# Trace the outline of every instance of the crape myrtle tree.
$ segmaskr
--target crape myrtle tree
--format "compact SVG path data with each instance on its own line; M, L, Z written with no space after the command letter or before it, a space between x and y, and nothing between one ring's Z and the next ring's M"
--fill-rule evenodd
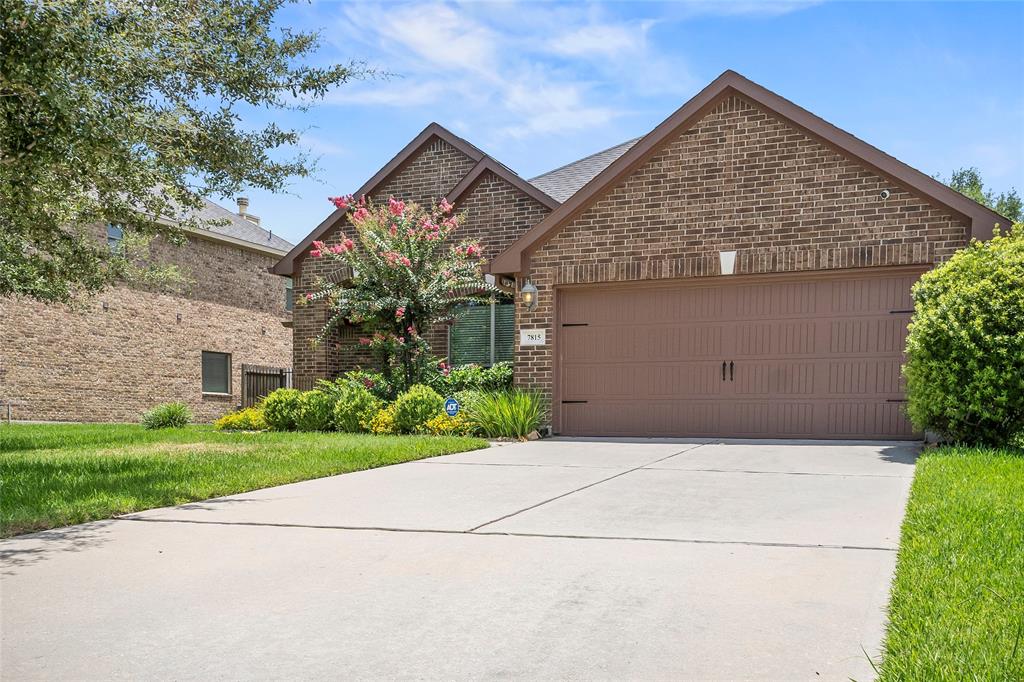
M336 207L346 211L353 237L343 237L340 243L330 245L314 240L310 257L333 260L349 268L349 277L337 282L321 278L305 302L324 301L331 314L316 343L326 343L334 330L344 325L356 325L364 331L358 343L371 351L387 384L402 389L424 381L435 363L423 334L433 326L452 319L461 304L486 301L500 290L484 281L482 274L483 257L479 244L469 241L454 242L452 236L461 219L445 199L428 209L392 198L385 204L375 204L363 198L343 197L330 198Z
M0 0L0 296L24 296L47 302L69 302L79 294L97 291L130 272L131 260L111 251L93 232L103 223L118 223L126 232L149 237L159 234L179 243L183 240L182 227L207 227L194 216L203 196L232 196L245 187L280 191L289 177L308 175L315 164L304 153L291 147L300 141L298 132L273 123L254 127L243 123L241 113L305 108L335 86L368 73L357 63L310 65L318 49L318 35L278 26L278 12L287 0Z

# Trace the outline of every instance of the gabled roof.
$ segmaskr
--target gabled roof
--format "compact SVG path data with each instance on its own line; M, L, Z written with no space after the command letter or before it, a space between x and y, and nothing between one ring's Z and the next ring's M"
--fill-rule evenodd
M826 145L843 153L875 171L900 183L967 220L970 226L970 236L980 239L991 238L996 223L1008 225L1009 221L995 212L846 132L761 86L730 70L721 75L649 133L634 144L539 223L534 226L490 263L488 270L492 273L517 273L528 270L527 260L530 253L660 149L664 143L695 124L724 99L732 95L737 95L776 115Z
M489 171L504 179L518 189L540 203L552 209L556 208L561 203L536 186L517 175L515 172L489 156L484 156L449 193L446 197L447 201L454 204L472 189L484 174Z
M467 191L485 171L490 170L537 200L552 208L558 205L556 201L528 183L507 167L501 164L467 141L455 135L436 122L430 124L409 143L393 158L353 194L357 197L371 194L410 162L424 146L436 138L444 141L477 163L464 179L449 193L448 200L452 202ZM320 238L338 225L345 217L345 211L339 209L332 213L273 267L272 272L281 275L292 275L295 259L310 249L312 242Z
M533 178L529 182L560 202L564 202L639 141L642 138L635 138L560 167Z

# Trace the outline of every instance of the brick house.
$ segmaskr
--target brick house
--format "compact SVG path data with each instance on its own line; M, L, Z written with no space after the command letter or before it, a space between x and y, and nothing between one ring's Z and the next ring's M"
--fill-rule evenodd
M29 420L135 422L146 408L176 399L190 404L197 421L210 421L235 408L241 400L241 367L243 363L288 367L291 361L290 296L289 283L268 271L293 245L258 225L259 218L248 213L248 201L240 198L238 215L208 201L200 213L203 219L226 221L206 229L186 232L187 244L176 248L155 240L151 249L158 262L178 264L189 282L165 292L122 284L111 287L74 308L18 299L0 299L0 401L15 401L14 418ZM114 225L96 226L96 237L116 246L122 232Z
M552 431L568 435L907 438L916 437L902 412L901 355L911 308L910 287L919 275L974 239L986 239L1006 219L734 72L728 70L646 135L527 181L433 123L358 191L371 197L431 201L443 195L471 216L464 231L486 245L491 275L515 288L515 380L549 395ZM295 368L307 375L331 375L360 358L309 346L325 312L312 307L295 311ZM281 275L295 274L297 291L306 289L319 274L306 256L312 239L336 241L341 233L340 214L330 216L274 268ZM523 306L520 292L528 284L538 290L535 308Z

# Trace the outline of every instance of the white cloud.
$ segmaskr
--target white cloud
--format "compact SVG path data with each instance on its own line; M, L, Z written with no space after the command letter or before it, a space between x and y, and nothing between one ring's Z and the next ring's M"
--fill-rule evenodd
M625 52L635 51L644 48L647 31L654 22L647 21L636 24L593 24L584 26L555 37L551 43L551 51L557 54L572 56L601 55L612 56Z
M503 127L499 132L512 138L522 138L537 134L547 135L595 127L606 124L618 116L619 112L610 107L587 104L585 90L581 85L561 82L543 83L532 79L509 85L504 91L504 105L516 114L514 123Z

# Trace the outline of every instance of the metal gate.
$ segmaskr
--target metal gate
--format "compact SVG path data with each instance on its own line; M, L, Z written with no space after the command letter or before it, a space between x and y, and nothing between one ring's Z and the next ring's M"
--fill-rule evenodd
M292 369L249 364L242 364L242 408L251 407L274 390L293 387Z

